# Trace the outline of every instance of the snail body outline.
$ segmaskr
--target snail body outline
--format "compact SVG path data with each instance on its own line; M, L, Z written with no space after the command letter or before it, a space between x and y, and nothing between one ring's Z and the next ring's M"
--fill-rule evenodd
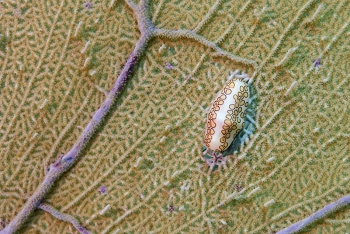
M240 75L236 75L237 71L231 75L228 82L224 86L215 99L209 110L207 117L204 140L204 142L208 149L217 152L222 152L228 148L239 132L243 129L245 117L249 99L249 89L247 81L249 78L246 74Z

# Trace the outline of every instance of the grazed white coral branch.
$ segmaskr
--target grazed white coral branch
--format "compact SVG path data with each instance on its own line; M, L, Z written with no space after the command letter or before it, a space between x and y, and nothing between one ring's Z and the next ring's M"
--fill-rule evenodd
M323 8L323 4L320 4L319 6L311 18L306 21L306 23L311 23L317 16L322 9Z
M212 17L214 13L220 5L222 2L222 0L217 0L210 10L208 12L204 17L193 31L197 33L201 30L206 23L208 23L208 22Z
M282 60L277 64L276 63L275 67L278 67L282 65L294 52L295 51L299 48L298 47L299 46L294 47L288 50L286 54Z
M281 46L282 42L287 35L288 33L293 27L301 18L301 16L312 4L315 0L309 0L299 11L294 18L286 28L273 48L265 59L260 63L259 67L261 68L265 66L266 64L276 52L279 48Z
M308 225L309 225L314 222L330 213L331 213L340 208L346 205L350 204L350 195L347 195L343 197L334 202L327 205L323 208L314 213L308 217L276 233L279 234L286 234L298 232Z
M62 213L57 210L51 206L47 204L43 204L43 203L37 207L49 213L55 217L55 218L68 222L70 222L77 230L78 231L83 234L90 234L90 232L82 226L76 218L70 215Z

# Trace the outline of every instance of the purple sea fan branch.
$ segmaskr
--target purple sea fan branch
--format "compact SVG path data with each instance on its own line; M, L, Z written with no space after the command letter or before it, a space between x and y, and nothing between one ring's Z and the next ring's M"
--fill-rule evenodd
M296 223L295 223L288 227L276 233L279 234L288 234L297 232L301 230L305 227L329 214L342 207L346 205L350 204L350 195L347 195L343 197L334 202L327 205L321 209L314 213L308 217Z
M147 1L141 1L140 5L134 12L137 17L141 33L141 37L129 57L111 90L108 94L105 100L100 107L95 113L79 138L67 154L63 156L54 163L49 166L49 170L44 180L31 197L27 201L25 205L12 221L2 230L1 229L0 234L5 234L14 233L26 219L41 203L44 197L49 191L57 179L76 162L79 155L83 148L86 146L94 132L97 130L103 119L105 117L112 107L113 103L125 84L137 62L144 52L148 42L154 37L153 32L153 26L147 17L146 9L142 8L142 6L147 6Z

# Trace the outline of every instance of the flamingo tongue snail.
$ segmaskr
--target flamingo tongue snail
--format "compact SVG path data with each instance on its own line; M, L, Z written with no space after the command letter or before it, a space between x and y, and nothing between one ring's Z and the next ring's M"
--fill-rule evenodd
M238 71L235 71L229 78L228 82L224 86L222 90L218 94L209 110L205 131L204 142L207 148L206 153L210 150L215 152L210 154L215 159L215 165L217 160L223 160L221 152L227 149L240 131L241 131L244 126L244 122L249 99L249 91L248 82L249 78L247 74L237 75Z

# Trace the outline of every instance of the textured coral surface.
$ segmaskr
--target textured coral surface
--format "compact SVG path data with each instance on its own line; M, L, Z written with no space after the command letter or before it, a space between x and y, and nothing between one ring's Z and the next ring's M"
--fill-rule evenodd
M273 233L305 218L326 205L350 193L349 180L350 124L349 120L350 70L350 0L250 1L213 0L199 1L160 0L150 2L149 17L157 28L172 30L191 30L203 39L188 36L168 38L155 36L147 45L123 91L117 98L112 109L82 152L77 162L59 178L45 198L45 202L61 212L76 218L86 229L93 233ZM110 90L141 35L131 2L118 0L85 1L53 0L44 1L2 0L0 6L0 230L16 217L30 197L43 181L50 165L70 150ZM247 145L222 168L211 173L202 159L204 128L208 108L216 94L226 82L229 72L238 69L252 76L258 99L255 131ZM60 220L38 207L27 219L17 233L78 233L71 223ZM344 233L350 229L350 207L344 207L302 230L309 233ZM254 63L247 63L234 56L238 56Z

